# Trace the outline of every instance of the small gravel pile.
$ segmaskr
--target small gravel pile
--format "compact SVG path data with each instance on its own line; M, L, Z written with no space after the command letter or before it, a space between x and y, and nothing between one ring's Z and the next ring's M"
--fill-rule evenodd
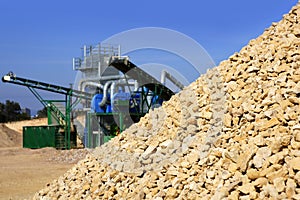
M54 181L35 195L34 199L180 199L300 199L300 93L300 4L297 4L279 23L274 23L258 38L250 41L248 45L215 68L210 70L178 94L173 96L170 101L164 103L162 107L155 109L148 114L138 123L132 126L119 136L99 148L78 163L63 176Z
M71 164L74 163L74 164L83 159L92 151L89 149L80 149L62 150L58 150L54 149L52 153L50 158L48 158L48 161L62 163L67 163Z

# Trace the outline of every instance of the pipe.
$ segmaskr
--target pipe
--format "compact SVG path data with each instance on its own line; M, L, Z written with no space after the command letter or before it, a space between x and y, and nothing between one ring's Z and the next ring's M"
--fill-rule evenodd
M179 88L182 90L184 87L184 85L180 82L178 80L165 70L163 70L161 74L161 82L164 86L166 82L166 78L167 78L172 82Z
M115 93L116 86L116 82L112 82L111 87L111 92L110 97L111 95L111 100L113 100L114 93Z
M166 79L166 71L164 70L162 70L161 75L161 82L164 86L165 85Z
M102 84L91 81L87 81L89 82L84 82L83 81L82 86L85 90L86 86L90 85L88 86L91 86L98 87L102 89L103 89L103 85Z
M139 87L139 84L137 80L135 80L134 85L134 91L137 91Z
M86 57L87 56L87 52L86 54L87 50L87 46L85 44L83 47L83 56Z
M79 81L78 88L81 91L85 91L83 90L86 88L82 87L85 81L86 82L96 82L110 80L116 80L124 78L124 75L111 75L113 76L97 77L99 78L89 79L87 78ZM97 87L98 86L94 85L95 86ZM100 87L102 88L101 85Z
M112 100L114 95L116 92L116 87L117 83L119 85L134 85L134 83L130 83L126 84L124 80L122 84L122 80L121 80L119 81L118 82L118 83L114 81L114 83L113 81L110 88L111 90L110 96L111 94L111 100ZM137 90L136 88L135 92Z
M111 94L111 100L112 100L115 93L119 91L116 91L116 86L119 85L128 85L128 86L130 85L135 86L135 90L134 90L135 92L138 88L137 85L137 81L125 83L127 82L123 80L119 80L118 82L114 81L114 83L113 81L110 88L111 90L110 96Z
M100 103L99 104L100 108L101 107L105 105L107 100L108 87L113 83L113 81L109 81L105 83L103 90L103 97Z

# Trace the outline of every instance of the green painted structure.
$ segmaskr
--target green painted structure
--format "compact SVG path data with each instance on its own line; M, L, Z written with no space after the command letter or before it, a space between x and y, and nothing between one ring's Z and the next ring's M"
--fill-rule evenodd
M57 147L63 149L71 149L71 137L76 137L71 134L75 128L72 127L71 116L72 109L79 103L81 99L90 99L92 98L91 94L56 85L51 84L19 77L18 77L10 71L8 74L2 77L2 81L23 86L26 86L43 105L43 106L47 108L48 114L48 126L26 127L24 128L25 146L29 148L38 148L38 146L46 147L48 144L50 148L51 147ZM36 89L43 90L64 95L65 98L62 100L47 100L43 99ZM61 111L53 102L59 102L64 104L64 111ZM53 142L53 140L58 138L62 138L63 134L63 140L62 145L57 142ZM59 127L60 133L57 132L55 127ZM77 99L73 102L71 101L74 96ZM49 139L49 142L44 142Z
M62 128L58 125L48 125L43 126L24 126L23 129L23 148L29 148L33 149L40 148L49 147L53 147L57 149L65 149L65 133L60 129ZM70 147L73 148L77 146L77 141L76 134L75 132L71 132L70 141Z

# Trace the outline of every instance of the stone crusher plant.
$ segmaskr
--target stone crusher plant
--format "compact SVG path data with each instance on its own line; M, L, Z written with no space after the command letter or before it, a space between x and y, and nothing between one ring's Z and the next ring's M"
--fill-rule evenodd
M152 111L142 118L140 122L130 127L120 135L97 149L77 164L63 176L49 184L35 195L36 199L177 199L300 199L300 125L299 121L300 103L300 7L298 3L279 23L274 23L258 38L250 41L248 45L215 68L209 71L179 93L175 95L161 107Z

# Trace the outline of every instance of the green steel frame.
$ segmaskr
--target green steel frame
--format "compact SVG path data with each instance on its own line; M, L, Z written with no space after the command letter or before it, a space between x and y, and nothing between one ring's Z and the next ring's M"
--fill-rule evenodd
M124 119L126 116L126 114L122 112L106 113L100 113L88 112L87 115L87 124L86 122L87 128L87 137L86 139L87 143L86 147L91 148L95 148L93 147L99 146L115 136L120 133L124 131L126 127L124 125ZM111 121L118 120L117 124L114 122L110 125L114 125L119 127L117 132L112 132L115 130L106 130L100 125L102 120L108 122L106 121ZM145 112L144 114L140 113L130 113L131 116L134 115L138 116L139 118L145 115ZM93 126L95 125L94 123L98 124L97 125L97 129ZM98 132L95 136L94 131ZM101 132L103 135L99 134L101 128ZM106 132L106 131L110 131L111 132Z
M71 134L71 113L74 107L79 103L81 99L92 99L92 95L88 93L79 91L73 89L51 84L19 77L18 77L11 72L10 71L7 75L3 76L2 81L10 83L28 87L35 97L41 102L43 106L47 108L48 112L48 125L52 124L50 116L53 116L64 129L65 133L65 148L70 150L71 146L70 142ZM47 91L60 94L65 95L65 100L44 100L41 96L35 89L38 89ZM65 113L62 113L52 102L61 102L65 103ZM72 97L78 98L72 103Z

